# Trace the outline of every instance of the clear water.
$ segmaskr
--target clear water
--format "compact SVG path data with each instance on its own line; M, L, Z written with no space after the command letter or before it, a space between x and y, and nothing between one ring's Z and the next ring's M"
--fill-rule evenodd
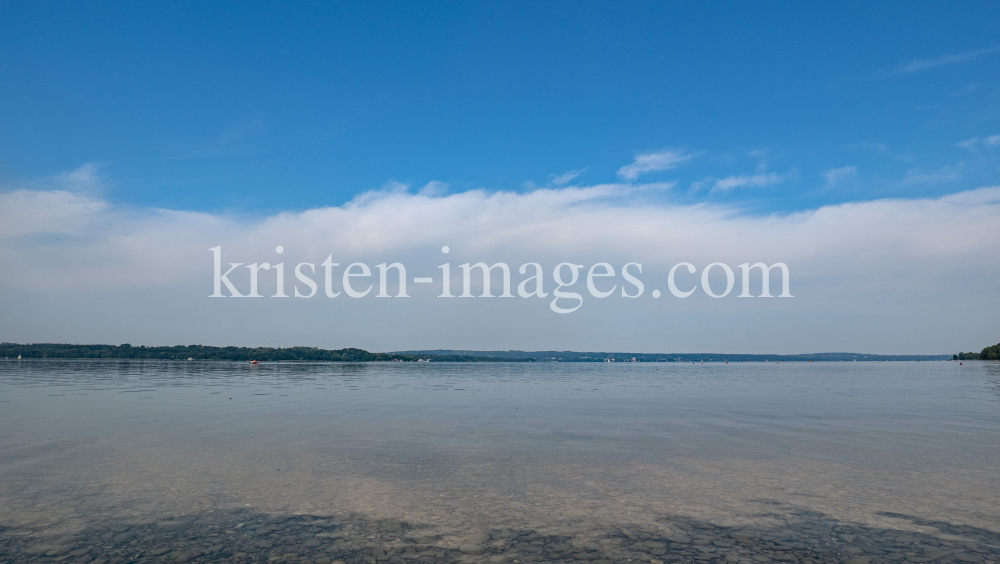
M375 363L365 364L179 362L0 360L0 560L162 561L275 560L316 561L623 561L762 562L766 559L897 561L992 561L1000 549L1000 364L981 362L870 363L596 364ZM245 532L270 519L278 529L261 536ZM688 544L671 541L669 535L687 535ZM182 523L181 534L163 522Z

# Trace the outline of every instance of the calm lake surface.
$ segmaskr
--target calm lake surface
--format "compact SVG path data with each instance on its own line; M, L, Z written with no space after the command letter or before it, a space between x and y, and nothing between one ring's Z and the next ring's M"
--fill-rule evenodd
M696 562L700 563L827 562L989 562L1000 558L1000 362L610 364L546 363L274 363L257 366L223 362L0 360L0 562L465 562Z

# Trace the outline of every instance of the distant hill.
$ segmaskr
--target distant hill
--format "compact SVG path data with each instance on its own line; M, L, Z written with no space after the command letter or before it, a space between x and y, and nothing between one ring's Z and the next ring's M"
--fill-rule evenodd
M308 347L274 348L217 347L200 345L176 346L134 347L129 344L113 345L35 344L0 343L0 358L49 359L92 359L205 360L242 361L250 360L267 361L318 361L341 362L399 361L496 362L529 362L535 359L524 357L518 358L480 357L465 355L443 355L424 353L374 353L354 348L331 350Z
M469 355L479 357L491 357L509 359L532 358L541 361L580 362L715 362L822 361L933 361L952 360L952 355L885 355L839 352L786 355L770 354L689 353L638 353L604 352L542 351L482 351L437 349L439 350L400 351L401 354Z

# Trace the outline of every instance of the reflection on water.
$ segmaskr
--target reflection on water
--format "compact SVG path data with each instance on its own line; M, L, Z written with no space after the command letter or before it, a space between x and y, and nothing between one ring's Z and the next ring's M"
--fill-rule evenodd
M840 561L869 562L992 561L1000 554L1000 364L989 363L605 364L247 364L214 362L40 361L0 361L0 561L220 561L375 562L688 561L695 562Z

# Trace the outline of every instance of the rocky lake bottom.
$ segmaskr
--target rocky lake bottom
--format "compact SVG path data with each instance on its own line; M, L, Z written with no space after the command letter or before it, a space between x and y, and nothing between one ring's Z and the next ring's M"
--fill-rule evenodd
M1000 560L1000 535L987 529L914 519L914 524L936 529L933 534L875 528L833 521L805 512L782 515L790 522L782 529L726 527L679 517L661 516L654 524L612 525L583 521L542 529L494 529L457 535L437 532L436 528L392 520L372 520L359 515L311 516L274 516L236 509L209 515L191 515L153 523L117 522L94 524L82 531L60 536L36 535L30 530L6 529L0 532L0 549L11 562L169 562L226 561L309 562L320 564L339 562L458 562L462 563L577 562L604 564L615 562L693 562L697 563L836 562L861 563L988 562Z
M947 362L852 366L491 366L277 365L253 371L235 363L0 362L0 563L225 562L367 563L688 562L702 564L1000 562L1000 417L1000 364L961 367Z

